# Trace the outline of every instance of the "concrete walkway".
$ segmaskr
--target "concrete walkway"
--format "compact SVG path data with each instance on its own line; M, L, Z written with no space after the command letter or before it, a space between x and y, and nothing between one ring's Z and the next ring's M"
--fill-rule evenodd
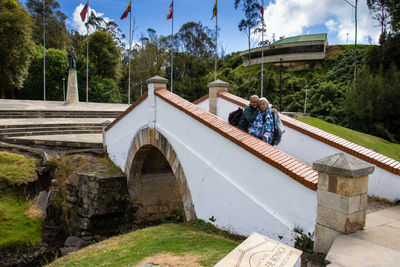
M47 110L84 111L122 111L126 110L129 106L128 104L100 103L91 103L81 102L77 105L67 105L62 101L52 101L30 100L22 100L4 99L0 99L0 111L3 110Z
M368 214L367 213L365 230L348 235L342 235L336 238L326 258L332 264L328 265L332 267L339 266L359 267L364 266L375 266L396 267L400 266L400 206L396 206Z

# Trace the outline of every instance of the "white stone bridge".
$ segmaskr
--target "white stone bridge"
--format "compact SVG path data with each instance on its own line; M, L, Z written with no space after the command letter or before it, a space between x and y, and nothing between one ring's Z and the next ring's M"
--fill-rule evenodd
M354 156L364 156L363 160L376 164L376 171L370 178L370 193L394 201L400 198L400 163L396 161L285 116L280 116L287 128L282 143L277 147L273 147L227 123L228 113L249 102L227 92L228 83L217 81L209 84L210 93L193 104L166 90L167 79L155 77L148 80L148 92L134 103L105 129L103 139L108 155L127 175L129 191L139 209L137 213L147 220L156 220L163 216L169 216L178 210L183 210L186 220L197 218L212 222L217 226L235 233L246 235L257 232L289 244L294 244L294 228L302 228L306 234L314 232L317 212L317 193L318 173L309 166L316 160L343 151Z

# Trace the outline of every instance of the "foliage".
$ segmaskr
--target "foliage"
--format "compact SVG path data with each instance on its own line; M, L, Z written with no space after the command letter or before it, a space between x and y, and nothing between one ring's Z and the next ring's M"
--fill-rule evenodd
M400 141L400 123L398 116L400 109L399 102L400 104L400 72L395 66L391 66L384 74L381 70L379 74L373 74L366 68L360 75L359 83L357 88L349 88L347 92L344 108L347 123L351 128L376 135L397 143Z
M326 122L320 119L309 117L303 118L299 118L299 120L323 130L360 145L366 148L373 149L380 153L396 160L399 160L400 144L395 144L381 138L360 132L353 130L340 126Z
M55 0L45 0L45 11L46 23L45 27L46 35L46 48L54 48L64 50L66 49L70 41L69 34L67 30L65 22L67 18L67 16L59 10L60 6L59 2ZM36 44L43 44L44 29L43 24L43 0L27 0L26 5L31 15L33 23L33 39Z
M11 185L18 185L25 184L29 182L37 181L37 174L35 171L36 164L36 160L32 158L21 155L10 153L4 152L0 152L0 180L5 180Z
M0 195L0 209L1 213L0 220L0 250L9 247L13 247L17 248L29 244L34 244L41 241L41 218L32 219L25 214L25 210L28 208L29 200L22 198L10 193L4 193Z
M108 103L120 103L121 101L121 96L116 83L115 80L108 78L101 78L101 77L97 75L93 77L92 76L89 82L89 94L90 100L91 102ZM81 93L84 90L80 90Z
M21 88L24 80L26 77L30 59L33 53L33 43L31 40L31 24L29 15L19 1L15 0L2 0L0 3L0 83L0 97L4 98L8 95L14 98L14 91Z
M204 26L199 22L189 22L182 25L177 35L178 41L179 39L180 51L184 53L195 57L208 58L212 57L215 47L213 40L215 37L213 32L208 27Z
M67 90L68 71L67 62L67 57L66 52L55 49L46 49L46 100L54 100L63 101L63 79L65 79L64 84L65 90ZM43 47L39 44L35 49L35 55L29 67L29 74L26 80L25 79L23 90L21 90L15 95L20 99L43 99Z
M120 60L121 56L121 52L119 48L111 35L105 31L96 31L89 36L89 58L90 66L94 71L98 75L102 78L106 78L118 80L119 76Z
M145 258L151 256L161 253L169 253L177 256L192 255L198 256L198 263L204 266L213 266L229 252L237 246L238 242L234 241L218 236L208 234L194 228L181 225L166 224L161 226L151 227L115 237L109 239L88 247L84 248L65 257L59 259L48 266L66 266L72 264L82 266L91 266L95 265L110 266L120 266L135 265Z

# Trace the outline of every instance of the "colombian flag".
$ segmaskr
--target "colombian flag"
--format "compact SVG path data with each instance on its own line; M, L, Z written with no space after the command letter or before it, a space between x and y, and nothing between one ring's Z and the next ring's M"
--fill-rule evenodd
M86 18L86 14L88 13L89 1L90 0L87 0L87 1L84 7L80 13L80 16L82 20L82 22L84 22Z
M264 0L261 0L260 11L262 18L264 15Z
M122 20L128 16L128 13L132 12L131 11L131 1L130 1L124 13L122 14L121 19Z
M215 17L217 16L217 0L215 2L215 4L213 10L213 14L211 20Z

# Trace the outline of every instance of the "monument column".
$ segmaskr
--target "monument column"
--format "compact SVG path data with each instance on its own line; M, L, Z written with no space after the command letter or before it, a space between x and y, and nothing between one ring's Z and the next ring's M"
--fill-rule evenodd
M215 115L217 115L217 93L220 91L228 91L229 83L226 82L221 80L216 80L208 84L209 90L209 112Z
M78 86L77 83L76 62L76 56L74 51L73 48L69 50L67 54L68 58L68 65L69 69L67 87L67 91L65 103L68 105L71 104L79 104Z
M340 153L321 159L313 163L313 169L318 171L318 178L317 197L318 201L317 216L315 231L315 236L314 251L326 254L329 250L336 237L342 234L349 234L362 229L365 225L367 203L368 183L368 175L374 171L374 166L352 156L343 153Z

